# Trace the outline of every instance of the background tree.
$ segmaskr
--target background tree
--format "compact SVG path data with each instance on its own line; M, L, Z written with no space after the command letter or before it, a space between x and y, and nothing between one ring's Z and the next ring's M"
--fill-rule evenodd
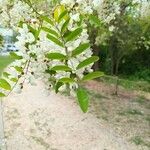
M99 7L92 17L90 15L90 22L89 29L90 39L93 46L93 50L94 54L99 55L101 59L101 63L97 64L95 69L98 70L98 68L109 74L114 75L130 75L136 71L137 73L139 70L133 63L138 64L141 68L146 69L150 66L148 64L149 59L146 56L149 56L150 52L149 51L149 36L150 38L149 31L149 7L148 2L143 3L142 1L136 2L129 0L104 0L100 8ZM142 66L138 63L138 59L144 62ZM142 53L142 52L146 54L145 56ZM146 48L148 50L145 52ZM139 55L140 59L137 57ZM128 60L133 61L129 62Z

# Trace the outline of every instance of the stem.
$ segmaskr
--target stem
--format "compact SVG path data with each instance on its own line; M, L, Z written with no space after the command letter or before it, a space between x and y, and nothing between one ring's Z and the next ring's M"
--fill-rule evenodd
M67 56L69 54L68 49L65 44L66 44L65 40L62 35L62 34L57 25L56 24L56 29L57 29L60 35L60 37L63 43L65 50Z
M29 69L30 63L30 59L27 63L27 65L25 75L27 75ZM25 77L22 83L23 85L26 79Z
M14 85L7 95L6 97L8 97L14 89L18 83L19 82L19 78L18 80ZM23 69L24 71L28 62L27 60ZM21 77L20 76L20 78L21 78Z

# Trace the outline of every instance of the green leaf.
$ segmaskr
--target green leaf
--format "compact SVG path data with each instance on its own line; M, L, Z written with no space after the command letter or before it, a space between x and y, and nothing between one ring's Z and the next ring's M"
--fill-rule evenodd
M53 26L54 24L52 20L47 16L41 16L41 19L45 21Z
M31 26L29 25L28 24L28 28L30 32L34 35L35 39L37 39L39 35L39 32Z
M15 59L19 60L23 58L23 57L18 55L14 52L10 52L10 56Z
M101 24L101 22L98 17L94 15L90 15L90 17L89 18L91 23L97 26L100 26Z
M104 74L104 73L99 71L95 71L97 72L93 72L86 75L81 79L84 81L90 80L103 76Z
M0 92L0 97L5 97L6 95L4 93Z
M23 71L22 67L16 66L13 67L17 70L16 71L20 72L24 72Z
M82 62L77 66L77 69L80 69L93 63L99 60L99 57L97 56L93 56L89 58L88 58Z
M47 56L46 57L49 59L56 60L54 59L59 60L65 60L66 58L66 56L60 53L49 53L45 55Z
M67 83L71 83L75 81L71 78L65 77L60 79L59 78L58 82Z
M72 32L68 30L63 34L63 38L66 39L66 37Z
M63 43L53 36L49 34L48 33L47 38L53 42L61 47L64 47Z
M56 71L48 69L45 71L45 72L51 75L57 74L56 73Z
M80 54L88 48L90 47L90 44L88 43L83 43L85 44L80 44L76 49L72 51L72 57L74 57Z
M61 29L61 33L65 32L68 26L70 19L67 19L64 24L63 24Z
M55 77L51 76L49 79L49 80L51 83L55 83L56 81Z
M80 15L80 21L76 24L79 26L81 26L84 18L83 15Z
M55 92L58 93L59 92L59 88L64 85L62 82L57 82L57 84L55 86Z
M59 37L59 34L54 30L46 27L42 27L42 31L43 29L44 31L49 33L57 37Z
M3 76L6 78L7 78L11 75L9 73L5 72L3 72Z
M18 25L18 27L22 28L24 23L23 21L20 21Z
M58 66L53 66L55 67L51 68L51 70L58 71L71 71L72 69L65 65L56 65Z
M54 18L56 22L58 22L62 20L62 18L66 20L67 20L69 16L67 15L65 6L63 5L60 5L56 6L56 7L53 13L54 14Z
M80 107L85 114L88 110L89 100L89 99L88 95L86 91L87 90L85 90L82 88L78 88L77 91L77 97Z
M6 90L11 90L11 87L9 83L4 79L0 79L0 87Z
M14 82L17 82L19 80L16 78L11 78L10 80Z
M58 22L61 22L64 17L65 19L68 15L67 16L68 12L68 11L66 10L64 11L59 15Z
M69 34L65 37L67 42L70 41L71 41L75 39L79 36L80 36L82 32L82 28L78 28L73 31L69 32Z

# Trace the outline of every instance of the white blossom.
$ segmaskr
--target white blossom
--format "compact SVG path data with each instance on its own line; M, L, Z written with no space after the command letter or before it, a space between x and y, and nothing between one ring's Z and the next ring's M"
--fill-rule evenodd
M36 16L32 9L25 3L21 1L15 0L10 10L8 12L7 6L11 4L6 0L0 2L0 9L2 9L2 13L0 15L3 21L2 24L5 25L9 24L14 30L18 32L17 41L15 44L18 49L19 47L19 52L16 52L16 55L21 56L23 59L16 60L10 67L9 71L11 78L18 78L18 83L14 90L18 93L22 92L23 87L23 83L28 83L32 85L36 85L36 79L42 80L45 84L45 92L47 96L53 87L53 79L57 83L60 79L65 78L70 78L73 72L76 76L74 79L75 82L78 80L83 78L85 72L90 72L94 71L91 68L93 64L87 66L77 70L77 66L83 61L93 55L91 48L89 48L76 57L71 58L72 51L76 49L79 45L85 43L89 43L89 37L86 23L83 22L80 27L84 28L83 29L81 35L76 39L72 41L66 42L65 41L60 34L60 29L61 31L62 26L66 20L62 20L59 24L53 26L48 23L44 21L42 24L42 26L49 28L57 32L59 36L55 37L64 44L60 46L53 41L47 38L47 34L52 34L39 29L41 24L39 19ZM80 0L74 1L76 0L62 0L61 3L71 10L74 6L75 8L73 11L69 11L70 19L69 24L67 29L70 31L73 31L79 27L77 23L80 21L80 14L88 15L93 13L94 9L98 8L100 1ZM46 56L47 53L59 53L64 55L70 58L66 61L54 60L49 60ZM58 65L67 65L72 70L68 72L64 71L56 71L56 74L51 74L45 71L47 71ZM70 86L72 96L74 92L78 87L77 83L72 83ZM39 32L38 38L35 38L35 34L30 30L29 26ZM19 69L23 69L20 71L16 71L15 66L19 67ZM66 85L63 85L60 90L66 89ZM18 23L22 22L21 27ZM76 6L76 2L78 5Z

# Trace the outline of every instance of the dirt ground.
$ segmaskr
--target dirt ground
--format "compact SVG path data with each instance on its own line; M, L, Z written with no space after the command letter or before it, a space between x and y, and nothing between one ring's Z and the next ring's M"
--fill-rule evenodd
M133 143L137 146L137 150L149 150L150 148L150 93L146 93L138 91L128 91L119 86L118 95L118 96L114 95L115 87L114 85L110 85L102 82L93 81L89 81L89 82L85 84L85 86L88 90L90 95L91 95L91 106L89 111L101 120L102 118L108 126L112 129L113 129L121 136L131 143Z
M129 142L126 138L109 125L103 118L97 116L97 112L91 105L90 111L85 114L82 113L75 100L70 98L65 97L60 95L57 95L52 92L48 97L44 96L43 85L39 81L37 86L25 86L24 91L20 95L12 93L3 103L4 107L4 126L7 150L137 150L137 148L134 144Z

